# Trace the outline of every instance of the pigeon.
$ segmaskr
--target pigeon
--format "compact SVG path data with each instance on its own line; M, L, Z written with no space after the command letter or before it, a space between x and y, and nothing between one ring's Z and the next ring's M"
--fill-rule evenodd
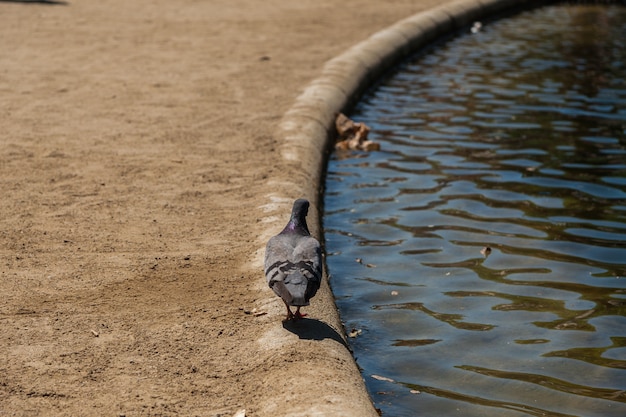
M290 220L283 230L277 235L272 237L267 243L264 262L266 279L269 286L283 301L287 309L287 320L298 320L307 315L300 312L300 308L309 305L310 298L314 297L321 284L322 272L322 260L320 242L310 235L306 221L310 201L299 199L294 202ZM296 307L296 312L292 312L291 307Z

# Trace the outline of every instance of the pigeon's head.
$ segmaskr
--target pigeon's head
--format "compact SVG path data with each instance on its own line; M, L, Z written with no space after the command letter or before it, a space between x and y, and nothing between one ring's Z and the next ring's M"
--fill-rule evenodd
M294 202L292 212L292 218L295 216L305 218L308 213L308 209L310 204L308 200L304 199L298 199Z
M287 229L300 232L306 232L307 235L309 232L306 221L306 217L308 213L309 201L305 199L299 199L294 202L292 210L291 217Z

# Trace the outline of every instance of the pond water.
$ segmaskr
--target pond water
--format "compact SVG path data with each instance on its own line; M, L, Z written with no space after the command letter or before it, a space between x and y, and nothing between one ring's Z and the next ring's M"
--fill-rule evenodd
M365 96L350 117L373 128L369 138L382 144L379 152L335 152L329 161L325 193L324 233L331 284L357 360L374 401L385 416L626 416L626 8L618 6L560 6L532 10L485 25L476 34L467 33L431 47L397 69Z

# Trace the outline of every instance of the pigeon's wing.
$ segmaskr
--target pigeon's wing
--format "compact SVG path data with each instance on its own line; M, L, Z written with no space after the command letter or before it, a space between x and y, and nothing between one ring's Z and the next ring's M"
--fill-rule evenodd
M290 304L293 298L284 284L287 274L288 259L293 251L293 246L285 236L278 235L271 238L268 242L266 248L264 266L265 264L265 273L267 282L270 288L288 304Z
M316 293L320 286L322 277L322 259L320 243L314 238L309 236L301 239L294 252L294 258L301 274L306 278L307 282L305 297L306 301L310 300Z
M269 240L266 246L264 265L265 267L265 273L268 284L271 288L273 282L277 280L284 280L285 274L283 268L290 257L294 249L294 247L292 243L282 235L276 235Z

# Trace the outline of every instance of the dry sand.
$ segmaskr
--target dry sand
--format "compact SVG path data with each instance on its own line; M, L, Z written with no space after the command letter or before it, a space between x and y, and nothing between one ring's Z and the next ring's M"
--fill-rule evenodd
M0 236L0 416L230 416L244 407L248 416L294 415L318 401L321 382L336 378L339 399L342 387L363 388L354 378L354 364L343 357L319 357L320 343L343 351L342 330L322 320L310 320L312 338L282 325L283 306L266 286L259 259L269 220L278 232L290 214L284 201L273 211L265 205L273 193L299 198L301 190L281 188L280 183L297 175L296 168L281 160L276 132L281 118L327 60L395 21L450 0L267 0L106 0L71 0L65 4L0 1L0 181L2 185ZM289 374L293 362L308 370L302 375ZM345 372L345 380L325 371L329 366ZM311 317L325 318L313 301Z

